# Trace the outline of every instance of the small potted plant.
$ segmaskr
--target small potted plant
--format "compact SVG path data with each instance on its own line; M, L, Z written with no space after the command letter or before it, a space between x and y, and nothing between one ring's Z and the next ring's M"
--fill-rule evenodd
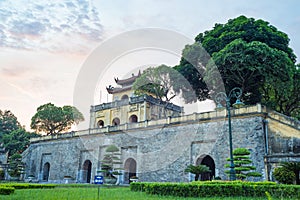
M32 182L35 178L35 176L31 174L31 175L28 176L28 182Z
M131 178L130 176L130 181L134 182L138 182L138 177L136 176L132 176Z
M65 184L66 184L70 183L73 178L71 176L67 175L63 177L65 178L63 179Z

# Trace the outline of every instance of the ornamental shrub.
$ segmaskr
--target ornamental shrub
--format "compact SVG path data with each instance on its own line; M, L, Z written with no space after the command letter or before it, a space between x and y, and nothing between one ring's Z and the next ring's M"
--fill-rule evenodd
M252 166L252 161L250 158L250 152L248 149L244 148L238 148L233 151L233 161L235 166L236 178L242 180L246 179L248 177L258 177L262 176L262 174L258 172L252 171L256 169L256 167ZM226 170L225 173L229 175L230 174L230 170ZM230 167L229 163L224 166L227 168L229 168ZM227 158L227 161L230 161L230 158Z
M16 188L10 187L6 187L0 186L0 195L9 195L13 193L14 193L15 189Z
M0 180L4 180L5 174L4 170L0 169Z
M275 168L273 173L274 177L279 183L288 184L293 184L293 183L295 179L295 173L292 171L290 171L283 167L277 167L279 168Z
M277 184L273 182L257 182L235 181L230 182L222 181L205 181L201 182L197 181L198 182L186 183L145 183L141 182L131 183L130 187L132 191L139 191L154 195L164 195L184 197L194 197L198 198L211 197L242 197L240 196L249 197L266 197L266 191L273 197L278 198L300 198L300 186L292 185L283 185Z

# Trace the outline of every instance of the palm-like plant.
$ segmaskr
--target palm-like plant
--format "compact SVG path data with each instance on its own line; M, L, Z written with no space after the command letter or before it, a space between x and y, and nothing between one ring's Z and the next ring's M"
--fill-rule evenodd
M189 172L190 173L195 174L195 181L198 181L201 174L202 175L204 173L211 172L211 171L208 166L204 165L189 165L185 170L185 172Z
M285 170L294 172L296 181L297 186L298 185L300 185L300 180L299 176L300 170L300 162L283 162L285 163L281 163L281 165Z

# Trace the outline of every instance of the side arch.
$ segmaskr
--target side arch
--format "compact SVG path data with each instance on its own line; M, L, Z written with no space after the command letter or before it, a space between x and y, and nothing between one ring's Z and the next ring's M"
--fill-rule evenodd
M46 162L43 167L43 175L42 180L44 181L48 181L49 180L50 170L50 163L48 162Z
M92 162L89 160L85 160L84 164L83 162L82 171L82 176L83 182L88 183L92 182L91 181Z
M104 121L103 120L99 120L97 123L98 128L103 128L104 126Z
M131 183L130 178L134 176L137 176L137 164L136 160L132 158L129 158L125 161L124 166L124 182L127 183Z

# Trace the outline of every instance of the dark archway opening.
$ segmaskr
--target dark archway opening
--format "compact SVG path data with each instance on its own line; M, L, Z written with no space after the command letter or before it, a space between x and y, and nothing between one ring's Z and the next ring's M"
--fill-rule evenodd
M121 99L122 100L124 100L129 99L128 94L127 96L126 94L122 96Z
M124 175L124 179L125 183L129 183L131 182L130 179L132 177L137 176L136 172L137 168L137 164L135 160L132 158L128 158L125 162L124 167L124 171L125 171Z
M135 123L138 122L138 117L135 115L131 115L129 119L130 124L131 123Z
M120 123L120 119L118 118L114 118L112 122L112 125L115 126L119 125Z
M207 155L204 155L197 159L196 165L204 165L208 166L211 171L211 172L204 173L201 175L201 179L199 180L204 181L209 180L213 180L215 176L215 163L211 156Z
M104 126L104 121L103 120L99 120L97 124L99 128L105 127Z
M50 165L48 162L44 164L43 171L43 181L48 181L50 172Z
M86 183L90 183L91 179L91 174L92 164L90 160L86 160L83 165L83 171L84 179Z

